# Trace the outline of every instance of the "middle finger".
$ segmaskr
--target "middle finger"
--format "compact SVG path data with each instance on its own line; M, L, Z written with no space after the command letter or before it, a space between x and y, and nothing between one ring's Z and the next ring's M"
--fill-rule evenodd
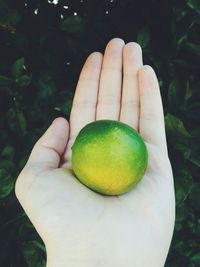
M122 54L123 48L125 44L123 40L119 38L113 38L108 44L106 48L101 72L100 81L99 91L97 104L96 115L96 120L103 119L109 119L118 120L120 111L121 92L122 82Z

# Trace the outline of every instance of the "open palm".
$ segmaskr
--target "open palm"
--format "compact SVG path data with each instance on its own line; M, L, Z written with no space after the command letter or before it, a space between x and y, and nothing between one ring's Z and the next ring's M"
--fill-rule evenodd
M104 56L97 52L90 54L81 72L74 98L69 123L63 118L57 118L35 145L27 163L17 179L16 188L16 194L20 202L45 243L47 250L47 266L70 266L74 267L91 266L109 266L160 267L164 265L172 237L175 213L175 207L173 177L170 162L168 158L162 104L158 83L153 69L149 66L143 66L141 49L137 43L131 43L125 44L121 39L115 38L108 43ZM143 138L147 146L149 157L148 167L145 176L137 186L129 192L120 196L104 196L94 192L80 183L74 176L71 167L71 147L80 129L88 123L100 119L107 119L118 120L128 124L137 130Z

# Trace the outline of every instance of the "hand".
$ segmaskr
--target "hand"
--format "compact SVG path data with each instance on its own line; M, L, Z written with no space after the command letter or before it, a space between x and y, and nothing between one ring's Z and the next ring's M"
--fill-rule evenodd
M115 38L108 43L104 56L97 52L91 54L86 61L81 72L74 98L69 123L63 118L57 118L35 145L27 163L17 179L16 186L16 194L22 206L46 245L47 253L47 266L59 267L63 266L78 267L106 266L111 267L123 266L140 267L159 267L164 266L172 236L175 218L175 206L173 176L167 150L162 103L156 75L150 66L143 66L141 49L139 45L133 42L125 45L122 39ZM145 176L135 188L126 194L114 197L104 196L94 192L82 184L75 178L71 169L71 147L80 129L88 123L100 119L110 119L119 120L130 125L138 131L143 138L147 146L149 157L149 163Z

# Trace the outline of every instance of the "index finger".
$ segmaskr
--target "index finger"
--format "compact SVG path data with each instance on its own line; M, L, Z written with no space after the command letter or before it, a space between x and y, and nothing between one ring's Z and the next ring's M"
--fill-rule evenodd
M95 120L96 105L98 92L99 82L102 60L102 54L98 52L94 52L88 57L82 69L77 85L73 101L70 117L70 134L69 141L66 152L65 152L63 160L65 161L69 161L71 157L71 147L73 144L76 137L81 129L87 124Z

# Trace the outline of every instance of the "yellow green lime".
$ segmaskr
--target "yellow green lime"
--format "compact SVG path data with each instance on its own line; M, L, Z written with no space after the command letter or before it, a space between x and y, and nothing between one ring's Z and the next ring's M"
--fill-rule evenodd
M143 140L135 130L126 124L118 121L110 120L98 120L88 124L81 129L72 147L72 167L75 175L80 181L82 183L91 189L105 195L119 195L129 191L141 180L145 173L148 161L148 155L146 146Z

